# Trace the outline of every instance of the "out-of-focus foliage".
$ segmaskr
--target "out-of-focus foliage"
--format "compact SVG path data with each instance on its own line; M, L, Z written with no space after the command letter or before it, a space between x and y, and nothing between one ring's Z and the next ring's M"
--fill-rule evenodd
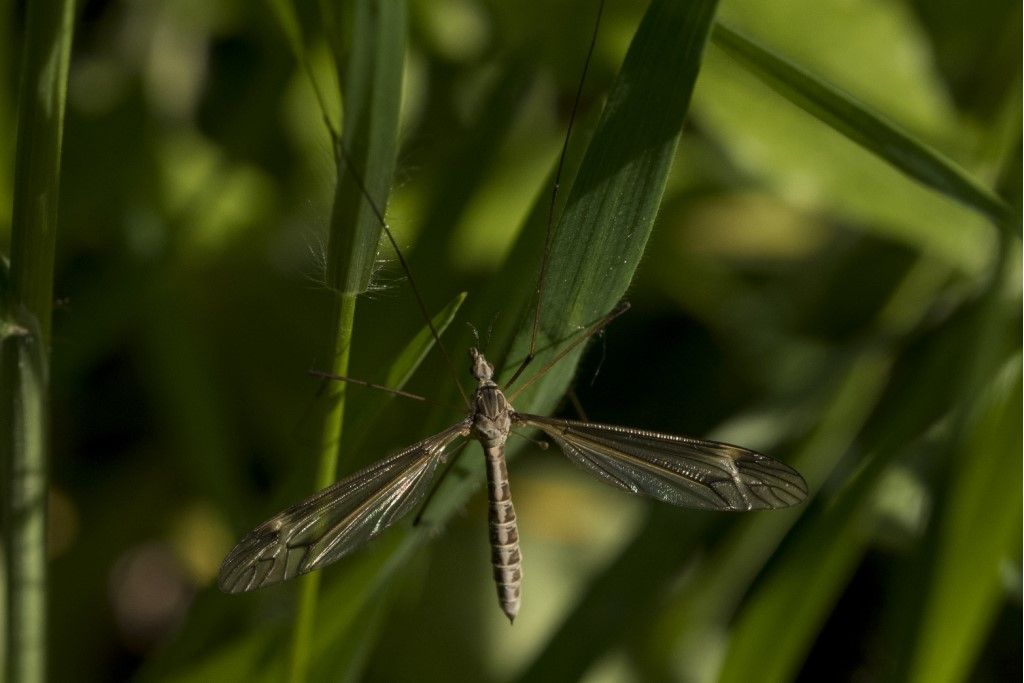
M678 680L1021 679L1020 226L1011 217L998 226L962 198L920 184L807 108L713 40L707 50L657 222L628 297L634 308L585 354L574 388L590 419L741 442L796 465L812 484L813 500L795 511L732 516L667 509L606 488L549 451L525 449L510 467L526 562L523 612L511 629L493 602L483 498L479 493L430 542L401 546L400 533L325 571L312 672L324 680ZM335 171L323 114L274 3L99 1L79 7L65 135L52 361L51 665L53 680L229 680L281 660L294 613L295 588L288 584L245 596L221 596L212 585L220 561L238 536L310 490L318 444L318 384L306 371L320 366L331 310L322 267ZM543 209L597 6L593 3L410 0L401 150L388 215L433 314L468 291L448 334L452 342L518 324L519 301L488 311L475 303L534 279L540 256L512 251L527 216ZM1020 4L1005 0L722 0L717 17L725 26L899 131L1012 208L1020 212ZM350 374L375 382L403 379L406 348L424 324L391 251L383 245L371 292L359 299ZM426 435L427 427L454 413L351 389L349 415L367 418L347 433L346 472ZM574 169L646 6L630 0L609 0L570 156ZM18 2L1 17L0 204L10 207L17 61L24 20ZM318 2L295 3L301 46L319 83L337 89ZM437 354L430 354L406 387L448 401L452 385ZM7 251L10 213L0 213L0 245Z

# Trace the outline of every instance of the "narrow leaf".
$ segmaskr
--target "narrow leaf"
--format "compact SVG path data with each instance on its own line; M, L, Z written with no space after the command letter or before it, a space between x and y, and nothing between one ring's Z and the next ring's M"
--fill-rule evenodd
M807 112L897 168L911 178L948 196L984 214L1000 227L1005 227L1012 211L1003 200L972 178L968 173L942 154L914 138L894 123L873 112L849 94L830 84L816 78L802 69L722 24L717 24L713 33L714 44L721 48L774 90Z

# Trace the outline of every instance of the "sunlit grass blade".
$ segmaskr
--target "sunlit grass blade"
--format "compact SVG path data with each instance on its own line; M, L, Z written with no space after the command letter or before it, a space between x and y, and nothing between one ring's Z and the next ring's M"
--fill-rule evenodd
M407 29L405 3L398 0L377 3L361 2L356 4L352 27L352 47L343 70L342 96L343 102L342 142L344 153L338 162L338 185L331 217L327 267L327 286L343 294L352 295L364 293L370 285L383 227L376 210L385 211L394 173L398 144L398 129ZM374 203L368 201L364 189Z
M384 384L389 387L398 388L404 387L428 354L435 347L435 340L429 326L424 326L416 335L398 354L390 367ZM454 319L457 313L467 296L464 291L455 296L452 300L433 317L433 328L439 333L443 333Z
M952 161L920 141L838 88L811 75L799 67L722 24L717 24L713 32L713 43L725 51L769 86L798 106L871 152L877 155L913 179L983 213L1001 228L1005 228L1012 212L1005 202Z

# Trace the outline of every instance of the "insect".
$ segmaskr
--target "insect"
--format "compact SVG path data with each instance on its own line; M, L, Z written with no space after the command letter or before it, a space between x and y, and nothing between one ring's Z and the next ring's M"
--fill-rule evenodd
M494 380L494 366L475 348L471 348L472 374L478 383L469 415L461 421L333 485L277 515L246 535L223 561L218 586L226 592L237 593L279 582L330 564L363 545L420 504L426 498L434 473L447 458L449 446L458 439L473 438L481 442L486 460L492 560L500 607L512 622L520 609L522 576L518 532L505 461L505 443L513 426L536 428L555 442L569 459L606 482L630 492L647 495L667 503L700 509L741 511L784 508L805 500L807 485L794 469L762 454L733 445L623 427L545 417L517 412Z
M540 416L515 410L515 399L570 352L605 327L629 307L623 304L585 329L541 369L512 389L536 353L540 308L551 241L555 197L575 110L575 106L556 174L534 313L530 352L508 382L499 387L494 367L477 348L470 348L471 373L477 384L464 418L439 433L426 438L326 488L266 521L241 539L222 564L218 584L224 592L240 593L282 581L323 567L355 551L428 499L436 472L451 456L452 446L473 438L482 444L486 465L492 563L500 607L512 622L521 606L522 564L516 515L511 498L504 446L514 426L537 430L557 445L570 460L607 483L634 494L645 495L670 504L706 510L741 511L784 508L804 501L808 488L799 473L775 459L738 446L631 428ZM404 266L404 261L379 210L357 176L357 180ZM410 272L406 269L411 287L416 287ZM444 349L432 326L436 343Z

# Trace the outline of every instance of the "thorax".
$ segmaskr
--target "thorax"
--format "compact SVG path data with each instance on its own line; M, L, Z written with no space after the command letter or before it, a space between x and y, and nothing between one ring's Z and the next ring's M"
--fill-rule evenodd
M485 447L498 445L505 442L511 428L511 416L512 408L499 387L492 382L482 381L475 392L472 420L473 435L482 442Z

